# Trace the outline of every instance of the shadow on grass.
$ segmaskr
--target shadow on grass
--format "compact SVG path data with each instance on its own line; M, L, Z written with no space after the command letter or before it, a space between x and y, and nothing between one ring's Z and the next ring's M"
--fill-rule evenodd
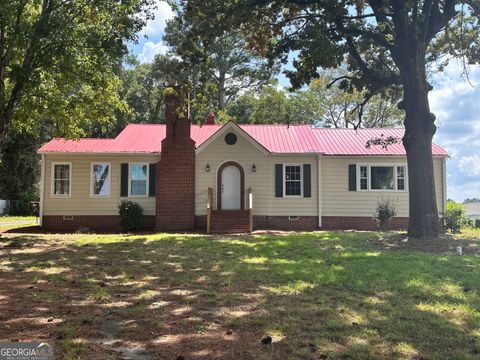
M58 341L63 355L89 358L115 356L124 349L131 351L132 358L174 358L180 354L188 358L263 359L373 359L442 359L449 358L474 359L480 356L480 264L478 257L462 257L402 251L388 252L370 245L366 241L378 235L370 233L315 233L278 236L215 237L186 235L12 235L2 241L0 264L2 287L0 291L1 339L46 339ZM264 334L273 335L274 344L262 345L260 340Z

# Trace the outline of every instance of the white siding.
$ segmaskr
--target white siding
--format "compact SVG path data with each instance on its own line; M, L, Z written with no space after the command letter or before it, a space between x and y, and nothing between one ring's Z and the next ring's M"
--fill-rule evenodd
M236 161L243 167L245 174L245 190L253 188L254 215L285 216L318 216L318 155L266 155L252 145L238 133L238 142L234 145L227 145L222 135L218 138L196 156L195 175L195 215L206 215L207 192L208 186L214 189L214 209L216 205L217 170L221 164L227 161ZM120 199L120 163L141 162L156 163L161 156L107 155L94 155L46 155L43 211L43 215L117 215ZM348 165L359 163L375 163L406 164L406 159L401 157L347 157L323 156L321 160L322 171L321 194L323 216L358 216L367 217L371 216L380 198L392 198L397 202L398 216L408 216L408 192L348 191ZM311 164L311 197L275 198L275 165L279 163ZM111 185L110 198L91 198L90 193L90 170L91 162L111 162ZM72 189L70 198L59 198L51 197L51 170L52 162L72 162ZM438 209L442 212L444 201L442 166L442 158L434 158L434 164ZM143 206L145 215L155 215L155 197L147 198L130 198ZM212 171L206 173L205 168L208 163ZM256 173L251 170L252 164L256 165ZM244 200L248 201L247 192Z
M206 215L207 193L208 187L212 187L214 191L214 201L216 205L217 170L225 161L236 161L243 167L245 174L245 191L252 187L254 215L301 216L318 216L317 189L317 155L265 155L258 149L252 146L242 135L238 134L238 142L234 145L226 145L223 135L219 137L196 156L196 164L195 211L196 215ZM275 198L275 167L277 163L311 164L312 173L311 178L311 197ZM256 164L257 172L251 172L252 164ZM208 163L212 171L206 173L205 168ZM246 193L244 201L248 201Z
M120 198L120 169L121 163L136 162L140 162L155 163L159 161L160 156L114 155L73 155L45 155L45 173L44 192L43 215L118 215L118 206L121 200L132 200L139 203L143 207L145 215L155 215L155 197L144 197ZM63 198L51 197L51 184L52 162L70 162L72 166L71 192L70 197ZM91 162L102 162L111 163L111 172L110 197L90 197L90 190L91 167Z
M466 215L473 219L480 219L480 202L475 202L473 203L468 203L464 204Z
M406 164L406 158L398 157L332 157L324 156L322 159L322 201L323 216L371 216L376 208L377 200L391 198L396 204L398 212L397 216L404 217L408 217L408 192L404 191L348 191L348 164ZM434 169L436 188L436 195L439 212L442 212L443 206L443 190L442 159L434 158Z

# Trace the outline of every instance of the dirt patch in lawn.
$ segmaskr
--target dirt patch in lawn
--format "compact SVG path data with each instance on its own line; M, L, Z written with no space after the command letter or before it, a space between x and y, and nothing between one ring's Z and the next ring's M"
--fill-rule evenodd
M254 359L254 353L261 348L262 330L254 323L255 316L260 313L257 307L261 295L249 292L250 284L214 278L205 274L205 269L215 265L215 259L205 259L205 268L171 253L157 254L158 246L144 241L107 244L70 245L57 240L61 235L51 235L46 242L33 234L0 239L0 341L48 341L54 344L58 358L73 359L207 359L219 358L230 359Z
M387 235L370 241L370 243L383 249L392 250L406 250L419 251L440 254L457 254L457 247L462 247L462 255L476 255L480 254L480 250L479 243L475 241L460 239L448 234L439 236L439 237L433 240L425 240L411 239L405 234L401 234L399 235Z

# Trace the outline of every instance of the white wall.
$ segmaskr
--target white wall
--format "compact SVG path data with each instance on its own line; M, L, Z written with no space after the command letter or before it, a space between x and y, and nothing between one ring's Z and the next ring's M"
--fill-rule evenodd
M137 202L143 207L145 215L155 215L156 202L155 197L125 197L120 198L120 168L122 163L135 162L157 163L161 156L124 155L73 155L63 154L61 155L45 155L45 175L44 189L43 215L118 215L118 206L121 200L131 200ZM72 179L71 196L65 198L51 197L51 188L52 162L72 162ZM110 196L106 197L90 197L90 190L91 167L91 162L104 162L111 163L111 173Z

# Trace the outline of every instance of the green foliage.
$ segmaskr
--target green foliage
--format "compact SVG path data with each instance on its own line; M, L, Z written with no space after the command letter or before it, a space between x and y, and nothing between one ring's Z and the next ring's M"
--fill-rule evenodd
M397 213L397 209L395 204L392 199L381 199L377 202L377 206L375 210L374 217L377 224L381 231L389 231L390 227L391 220L395 217Z
M112 0L88 2L53 0L14 0L3 2L0 19L0 146L12 128L33 133L46 121L53 123L53 134L71 137L81 136L93 131L104 131L106 124L112 121L116 111L126 111L126 104L118 97L119 80L117 74L123 57L127 52L126 41L135 41L137 32L142 28L149 15L148 9L153 0L134 0L123 2Z
M213 38L206 41L193 31L196 25L197 19L187 19L182 7L178 7L176 17L169 21L165 31L164 40L170 49L169 57L178 57L183 61L176 61L176 68L171 73L178 75L174 80L187 87L191 95L192 120L202 122L212 110L220 111L237 98L244 89L254 90L267 83L278 70L278 66L270 64L255 51L248 48L246 37L236 31L217 32ZM155 69L161 66L166 60L162 57L156 57L154 64Z
M143 209L140 204L132 201L125 201L120 202L119 208L119 212L121 220L121 224L122 228L126 231L135 231L140 229L142 224L143 213Z
M17 200L16 205L11 208L14 214L24 214L31 213L30 204L31 201L38 201L39 197L39 191L38 184L40 176L40 157L35 153L44 138L45 134L35 137L28 133L12 132L7 138L4 145L3 154L0 161L0 199Z
M316 126L341 128L348 127L392 127L401 125L402 119L401 111L397 109L395 98L375 96L364 110L362 121L358 119L359 105L363 100L364 92L356 90L352 93L346 93L337 86L328 86L332 80L335 73L331 71L326 71L319 78L312 81L308 88L292 92L280 87L274 81L256 91L248 91L226 107L225 111L217 114L220 122L234 120L239 123L272 123L311 124Z
M444 214L444 218L445 224L446 229L454 233L459 233L463 227L471 226L471 220L466 216L465 209L463 204L452 201L448 201L447 208Z
M355 91L364 91L364 99L358 106L358 118L361 119L367 103L379 94L403 92L403 98L398 105L405 113L405 134L403 139L409 164L423 161L427 166L412 168L409 172L410 183L419 185L411 188L410 215L409 235L416 238L433 238L439 234L438 212L435 201L433 161L430 146L436 128L434 115L430 111L428 93L433 87L428 83L427 69L448 58L456 57L473 64L480 61L479 31L480 25L480 0L454 0L450 1L434 0L406 1L391 0L373 1L299 1L277 0L266 1L200 0L181 0L179 7L187 10L185 16L194 26L192 32L206 41L214 39L216 34L231 31L241 31L248 40L248 46L264 56L272 63L279 60L286 64L293 54L293 70L284 71L295 89L299 89L320 76L323 69L340 68L346 64L347 74L335 78L341 89L354 95Z

